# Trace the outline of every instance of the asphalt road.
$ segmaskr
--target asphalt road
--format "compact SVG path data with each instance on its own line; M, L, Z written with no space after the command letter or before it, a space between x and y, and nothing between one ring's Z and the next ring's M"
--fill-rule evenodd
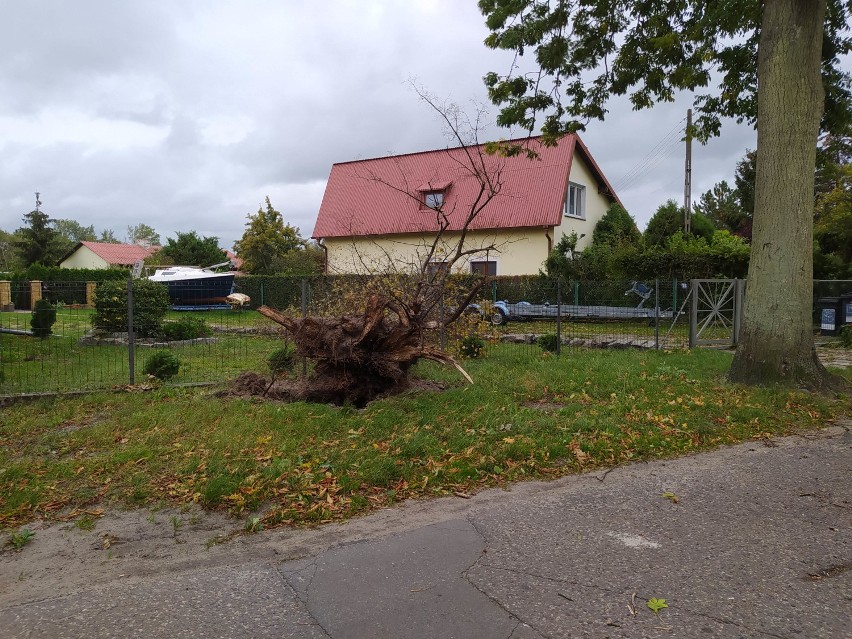
M755 442L678 460L640 464L544 483L518 484L508 491L491 490L469 499L456 498L414 503L301 537L289 531L262 532L255 541L182 566L164 565L137 575L97 580L56 597L48 594L0 606L0 637L158 637L473 638L529 639L547 637L637 638L852 638L852 435L847 428L835 427L811 436ZM646 602L663 598L668 607L653 613Z

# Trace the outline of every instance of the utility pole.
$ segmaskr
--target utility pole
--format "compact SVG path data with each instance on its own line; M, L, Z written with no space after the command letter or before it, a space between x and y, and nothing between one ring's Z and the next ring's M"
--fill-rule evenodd
M691 220L692 216L691 205L691 189L692 173L691 158L692 110L688 108L687 115L686 131L685 138L686 146L685 169L684 196L684 229L685 235L689 235L691 230Z

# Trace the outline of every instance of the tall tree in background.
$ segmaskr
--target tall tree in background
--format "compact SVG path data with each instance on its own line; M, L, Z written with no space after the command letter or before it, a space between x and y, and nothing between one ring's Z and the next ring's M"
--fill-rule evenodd
M159 245L161 241L158 233L151 227L144 223L140 223L136 225L128 226L126 238L127 243L148 247Z
M0 271L8 273L17 269L21 264L14 243L16 238L15 234L0 229Z
M698 201L694 206L694 210L711 221L716 228L728 230L732 233L746 237L750 237L751 228L750 217L742 208L739 201L739 193L728 185L727 181L723 180L701 195Z
M227 261L227 257L224 251L218 245L218 237L199 237L195 231L184 233L178 232L175 238L168 238L167 242L159 252L164 260L172 264L206 267Z
M24 226L16 230L13 243L23 265L27 267L35 263L53 266L61 257L66 245L58 232L52 228L51 221L48 215L37 209L23 215Z
M114 231L111 229L104 229L98 239L98 241L106 243L119 243L119 241L115 235Z
M243 237L234 244L234 252L244 261L241 269L252 274L276 274L282 271L282 261L291 252L304 250L306 243L299 235L299 229L285 222L281 213L273 208L268 195L265 200L266 208L260 207L255 215L249 215Z
M852 8L845 0L791 0L724 2L717 0L586 0L553 4L545 0L479 0L490 31L486 46L514 51L520 55L533 48L539 71L527 77L487 75L485 79L492 100L503 107L497 122L505 126L520 125L532 131L541 112L549 112L541 125L546 140L582 128L590 119L604 119L609 95L628 95L635 109L648 108L660 101L672 101L677 90L702 90L719 77L718 92L695 97L697 120L691 134L703 141L719 132L722 116L757 123L758 138L753 240L742 331L730 375L732 380L750 383L781 382L819 387L834 383L816 357L811 323L812 301L813 178L818 130L841 129L850 119L849 77L839 69L839 57L852 49L847 20Z

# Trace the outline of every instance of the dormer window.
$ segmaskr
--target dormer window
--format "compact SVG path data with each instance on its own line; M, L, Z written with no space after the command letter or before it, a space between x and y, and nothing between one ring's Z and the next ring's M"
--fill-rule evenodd
M424 203L427 208L435 209L439 209L443 206L444 198L444 191L428 191L424 193Z
M441 181L429 180L431 181L421 184L417 190L420 197L420 207L424 209L441 210L445 203L446 195L451 185L451 181Z

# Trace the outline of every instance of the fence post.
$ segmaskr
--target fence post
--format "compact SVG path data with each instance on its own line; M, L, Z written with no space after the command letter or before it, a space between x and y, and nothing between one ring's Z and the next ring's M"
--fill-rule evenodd
M88 308L94 308L94 298L97 286L96 282L92 281L86 281L86 299L85 303Z
M5 280L0 281L0 311L6 311L11 310L12 299L11 296L11 281Z
M575 280L574 285L574 306L579 306L579 282Z
M556 345L556 355L561 356L561 307L562 303L561 292L561 279L557 279L556 284L557 285L556 296L557 311L556 318L557 319L556 326L556 336L557 340Z
M263 306L264 304L264 284L263 280L261 280L260 285L260 305Z
M42 299L42 281L38 280L31 280L30 283L30 309L33 310L35 309L36 302Z
M678 308L677 300L678 294L677 296L678 288L678 280L674 277L672 287L672 310L674 314Z
M689 323L689 348L694 348L697 344L697 327L698 305L698 281L694 279L690 281L691 283L691 287L690 294L692 295L690 316Z
M655 349L659 350L660 346L659 326L660 314L659 289L659 279L655 279Z
M308 283L306 278L301 278L301 317L304 319L307 315L307 285ZM307 375L307 362L306 357L302 356L302 373L304 379Z
M133 310L134 306L133 283L132 276L128 278L127 297L127 306L128 350L129 382L132 386L135 382L135 342L134 321Z
M497 282L496 280L492 282L492 302L496 304L497 298Z

